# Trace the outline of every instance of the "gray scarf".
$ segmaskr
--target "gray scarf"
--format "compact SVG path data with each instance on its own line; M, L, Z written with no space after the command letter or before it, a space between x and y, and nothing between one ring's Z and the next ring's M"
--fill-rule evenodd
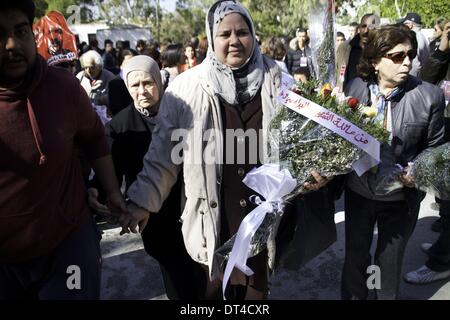
M223 100L231 105L243 104L253 99L261 87L264 75L264 68L262 55L259 46L256 41L255 30L252 19L246 8L236 1L228 0L218 2L210 8L206 18L206 28L209 47L208 48L207 58L204 63L208 63L208 79L213 88L215 93ZM214 40L220 23L224 17L232 13L237 13L241 14L249 25L254 39L253 48L251 56L240 68L233 70L230 67L223 64L218 60L214 52L213 47Z

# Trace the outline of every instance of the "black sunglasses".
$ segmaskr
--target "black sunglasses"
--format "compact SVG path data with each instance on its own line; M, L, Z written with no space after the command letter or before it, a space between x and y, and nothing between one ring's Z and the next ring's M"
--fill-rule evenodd
M415 50L410 50L406 52L396 52L384 55L384 57L390 59L393 63L398 64L403 63L403 62L407 55L411 61L416 57L417 53Z

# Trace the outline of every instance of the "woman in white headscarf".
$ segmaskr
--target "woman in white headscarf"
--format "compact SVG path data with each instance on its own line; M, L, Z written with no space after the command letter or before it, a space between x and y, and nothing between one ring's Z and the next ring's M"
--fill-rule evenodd
M250 196L255 193L243 184L242 179L250 170L264 162L267 156L267 128L275 110L277 89L280 79L280 69L273 60L263 57L256 42L254 25L248 11L236 1L218 1L209 10L206 20L206 28L209 45L207 57L200 65L183 73L176 78L168 89L163 99L152 143L144 159L144 168L128 191L129 198L135 205L132 215L126 216L122 224L125 232L143 229L150 214L158 211L176 180L179 170L183 167L186 201L182 217L182 229L185 245L190 256L206 270L204 275L208 275L204 298L221 298L222 269L215 255L216 250L236 232L242 219L256 206L249 201ZM236 299L263 299L267 297L268 269L274 262L274 243L268 243L268 249L249 259L247 265L255 272L250 278L235 268L227 288L227 296ZM246 139L244 133L254 129L256 140ZM326 179L319 179L320 183L312 187L318 188ZM184 143L179 144L180 137ZM183 155L180 159L181 148Z

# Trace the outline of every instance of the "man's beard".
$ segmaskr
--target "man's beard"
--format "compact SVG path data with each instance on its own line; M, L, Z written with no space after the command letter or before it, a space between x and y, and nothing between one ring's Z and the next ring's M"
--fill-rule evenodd
M30 64L26 59L25 61L27 65L26 69L22 74L14 75L9 74L7 69L6 71L0 72L0 87L3 88L12 89L16 88L20 86L25 82L29 82L28 81L32 76L32 71L31 73L32 65L34 64ZM0 69L1 71L4 66L0 64ZM4 64L4 59L3 62Z
M361 44L366 45L368 43L369 33L370 32L367 32L363 34L360 34L360 39Z

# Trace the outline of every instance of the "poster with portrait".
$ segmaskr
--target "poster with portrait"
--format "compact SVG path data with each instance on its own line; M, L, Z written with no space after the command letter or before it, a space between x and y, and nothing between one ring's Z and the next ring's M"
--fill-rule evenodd
M78 59L75 35L70 30L64 17L60 12L55 11L51 11L34 24L33 29L37 46L38 53L47 61L48 65L57 65L61 63L74 61L74 60Z

